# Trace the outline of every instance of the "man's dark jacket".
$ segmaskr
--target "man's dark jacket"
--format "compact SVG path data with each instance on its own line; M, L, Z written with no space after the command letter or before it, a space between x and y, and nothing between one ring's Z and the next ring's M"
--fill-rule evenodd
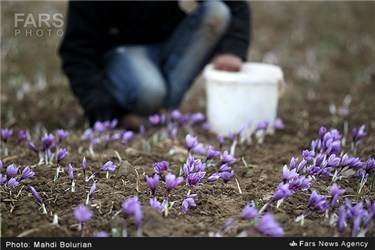
M62 62L62 67L69 79L71 88L79 100L91 123L97 120L108 120L120 117L124 111L109 96L105 89L106 80L103 76L103 55L114 46L128 44L145 44L159 42L167 38L186 14L179 6L177 1L73 1L69 1L64 37L59 48L59 52ZM229 7L232 13L232 22L226 37L221 43L218 53L232 53L246 60L250 37L250 7L248 1L224 1Z

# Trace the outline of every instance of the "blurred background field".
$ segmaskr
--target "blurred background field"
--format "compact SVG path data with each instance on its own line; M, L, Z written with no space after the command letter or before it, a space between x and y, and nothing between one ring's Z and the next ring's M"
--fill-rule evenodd
M316 85L338 86L337 95L342 99L354 88L369 84L374 79L375 69L374 59L375 51L374 31L375 15L375 2L365 1L250 1L252 9L252 40L248 61L267 62L277 64L284 70L285 77L290 88L287 93L289 97L303 101L307 98L314 98ZM49 13L53 14L60 13L66 18L67 1L1 1L1 64L1 98L2 110L1 115L2 125L23 124L33 126L41 122L48 127L82 127L82 111L70 91L67 80L61 71L59 58L56 52L61 38L56 32L55 27L48 36L47 27L42 27L44 34L38 38L35 28L27 28L33 32L32 36L27 36L26 29L21 29L21 34L15 36L15 13ZM183 107L188 109L191 98L198 93L204 93L204 84L200 76L192 90L194 94L188 95ZM280 112L288 108L288 98L280 101ZM204 110L205 101L204 96L198 95L199 108ZM351 84L342 84L343 81Z

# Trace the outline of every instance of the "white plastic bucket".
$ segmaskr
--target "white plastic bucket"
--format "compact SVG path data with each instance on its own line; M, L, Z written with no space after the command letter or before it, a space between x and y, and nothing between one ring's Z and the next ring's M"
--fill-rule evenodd
M224 136L236 133L245 127L250 134L260 122L267 121L269 123L267 132L271 134L274 130L273 125L277 116L278 101L280 86L284 81L283 72L279 66L265 63L248 62L243 64L240 72L232 72L216 70L212 64L208 64L203 71L203 78L205 78L207 103L206 102L207 119L211 131Z

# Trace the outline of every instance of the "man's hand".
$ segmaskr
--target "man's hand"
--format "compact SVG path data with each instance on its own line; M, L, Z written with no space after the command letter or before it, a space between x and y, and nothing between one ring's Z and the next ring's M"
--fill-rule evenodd
M243 62L241 58L235 55L231 54L219 54L221 55L216 56L213 61L214 67L215 69L219 70L235 72L240 71L241 67Z

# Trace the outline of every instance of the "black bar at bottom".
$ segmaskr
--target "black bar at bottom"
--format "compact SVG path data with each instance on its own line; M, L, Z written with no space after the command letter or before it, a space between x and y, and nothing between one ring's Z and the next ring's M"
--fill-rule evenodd
M215 249L215 248L232 250L239 249L278 249L282 250L293 249L293 250L302 249L375 249L375 237L354 238L346 237L335 237L331 238L327 237L308 237L304 238L294 237L269 238L265 237L254 238L246 237L231 238L227 237L218 238L202 237L161 237L157 238L145 237L131 237L127 238L113 237L106 237L102 238L98 237L68 238L40 237L27 237L23 238L13 237L1 237L1 250L22 249L55 249L62 250L73 249L77 250L80 249L101 250L109 249L113 250L120 249L145 249L150 247L164 250L189 249L199 249L204 246L208 249Z

